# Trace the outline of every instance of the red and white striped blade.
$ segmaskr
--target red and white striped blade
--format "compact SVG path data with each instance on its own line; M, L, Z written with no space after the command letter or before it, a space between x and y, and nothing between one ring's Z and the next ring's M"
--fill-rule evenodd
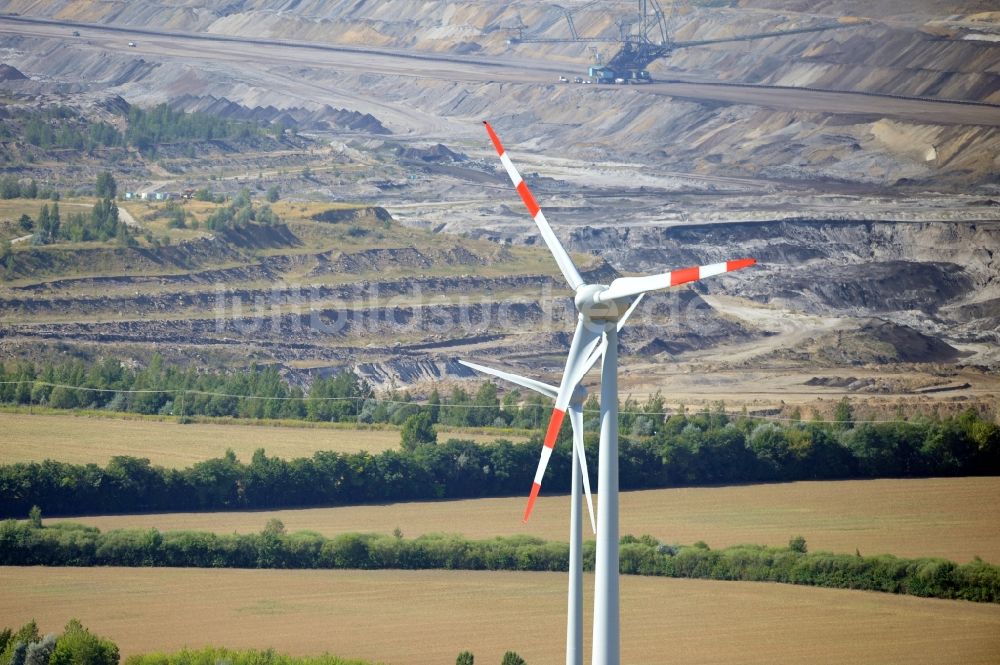
M545 242L556 261L567 282L574 291L580 287L584 282L571 258L554 234L535 198L507 154L499 138L488 122L484 120L484 125L505 169L509 176L514 186L537 226Z
M539 463L537 467L528 501L522 519L526 523L529 519L540 490L542 480L553 450L561 426L566 414L565 410L554 408L550 419L544 440Z
M555 405L543 441L543 446L523 518L524 523L529 519L541 487L541 483L572 396L577 386L590 368L586 361L601 340L603 333L602 329L586 322L583 317L579 317L561 381Z
M665 273L640 277L624 277L616 279L612 282L607 290L598 293L595 297L596 302L604 302L633 296L651 291L663 289L695 281L709 277L745 268L756 264L756 260L751 258L745 258L710 265L689 267Z

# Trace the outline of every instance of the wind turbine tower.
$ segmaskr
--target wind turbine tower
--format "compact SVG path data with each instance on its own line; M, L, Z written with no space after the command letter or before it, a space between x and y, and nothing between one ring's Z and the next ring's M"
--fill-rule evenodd
M586 283L569 255L554 234L536 200L509 157L488 121L485 127L504 167L574 295L574 303L578 313L576 327L559 387L555 392L555 405L545 434L540 458L522 520L528 521L541 488L541 483L562 423L568 411L575 426L577 418L574 397L584 376L601 356L600 444L598 478L597 546L596 550L592 665L618 665L620 661L619 513L618 480L618 389L617 384L618 332L645 293L660 290L755 265L755 259L740 259L639 277L620 277L607 285ZM582 450L582 410L578 430L581 436L580 454ZM572 578L571 574L570 614L573 613Z

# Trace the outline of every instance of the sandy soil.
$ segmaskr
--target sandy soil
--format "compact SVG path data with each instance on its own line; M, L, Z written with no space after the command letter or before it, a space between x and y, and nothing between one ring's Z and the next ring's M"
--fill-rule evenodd
M97 40L100 48L107 48L109 39L124 46L130 38L141 44L141 53L162 58L180 58L188 62L195 60L222 65L238 65L242 70L263 69L284 65L300 65L304 60L315 66L333 67L339 70L418 77L450 81L483 82L494 81L550 83L567 68L542 61L513 58L460 57L386 49L319 46L260 39L250 40L201 34L159 36L155 33L124 28L89 26L79 27L83 39ZM667 82L633 88L650 94L778 108L855 115L872 115L938 123L1000 126L1000 110L996 107L813 90L726 85L713 83ZM0 17L0 31L47 37L65 37L68 24L53 23ZM381 104L378 109L362 109L358 103L373 104L373 100L351 97L351 107L375 112L382 118L390 111L399 120L402 107L391 108ZM298 88L296 96L302 99L317 99L314 83L303 83L310 89ZM294 81L280 77L285 87L294 87ZM328 97L339 93L325 88L322 95ZM411 108L410 124L415 120Z

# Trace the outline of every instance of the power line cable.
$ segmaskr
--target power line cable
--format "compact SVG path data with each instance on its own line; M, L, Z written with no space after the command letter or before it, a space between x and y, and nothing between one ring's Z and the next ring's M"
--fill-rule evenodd
M429 404L413 401L357 396L338 397L298 396L268 396L224 393L193 389L176 388L170 389L121 389L99 388L30 380L0 381L0 385L30 385L99 393L196 395L251 400L296 401L353 401L372 402L378 404L427 406ZM763 415L729 411L715 411L708 415L718 414L733 417L780 422L796 423L842 424L847 421L808 419ZM690 415L679 411L649 411L619 410L619 415L644 416L659 416ZM436 405L442 408L475 409L501 409L503 405L485 405L441 402ZM855 424L877 424L908 423L912 421L897 418L893 419L865 420L852 419L848 422ZM583 413L598 414L599 410L585 409ZM526 405L519 408L542 408L541 405Z

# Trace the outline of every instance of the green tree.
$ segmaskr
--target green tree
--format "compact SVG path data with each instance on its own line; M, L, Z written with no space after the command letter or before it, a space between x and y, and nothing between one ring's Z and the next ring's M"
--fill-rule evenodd
M437 441L437 435L435 431L429 414L424 410L407 418L402 427L401 434L401 439L402 447L406 450L415 450L419 445L430 444L435 444Z
M120 659L118 648L113 642L95 635L88 630L76 619L72 619L67 625L63 635L59 637L54 650L49 661L49 665L118 665Z
M278 201L280 197L280 190L277 185L273 185L268 188L266 195L266 200L271 203L274 203Z
M497 385L487 380L479 388L475 396L473 403L474 408L468 410L467 423L473 426L492 426L500 415L499 402L497 394Z
M40 636L37 624L34 620L31 620L8 638L4 652L0 656L0 662L10 663L14 662L12 657L15 649L21 644L21 653L19 657L20 662L23 662L24 655L27 645L40 640Z
M35 528L42 528L42 511L38 505L33 505L29 512L29 523Z
M467 651L462 651L458 656L456 660L456 665L474 665L474 656L471 652Z
M426 411L427 411L431 419L432 423L437 423L440 417L441 403L440 395L438 389L435 387L432 391L429 397Z
M22 231L26 232L30 232L34 227L34 223L31 217L26 214L22 214L19 220L19 226Z
M111 172L102 172L97 178L95 187L96 195L102 199L110 199L117 197L117 184Z
M834 420L840 429L848 429L854 426L854 417L853 408L848 398L844 397L837 405L834 412Z
M54 651L58 637L52 634L44 636L41 641L29 644L25 652L24 665L49 665L51 655Z
M526 661L515 652L511 651L507 651L502 658L501 665L526 665Z
M17 198L21 196L21 187L18 178L12 174L4 177L0 182L0 198L7 199Z
M58 230L58 220L53 221L53 217L48 204L43 204L40 209L37 220L38 231L41 237L44 242L51 242L54 238Z
M788 548L792 551L804 554L808 552L806 540L803 536L799 535L790 539Z

